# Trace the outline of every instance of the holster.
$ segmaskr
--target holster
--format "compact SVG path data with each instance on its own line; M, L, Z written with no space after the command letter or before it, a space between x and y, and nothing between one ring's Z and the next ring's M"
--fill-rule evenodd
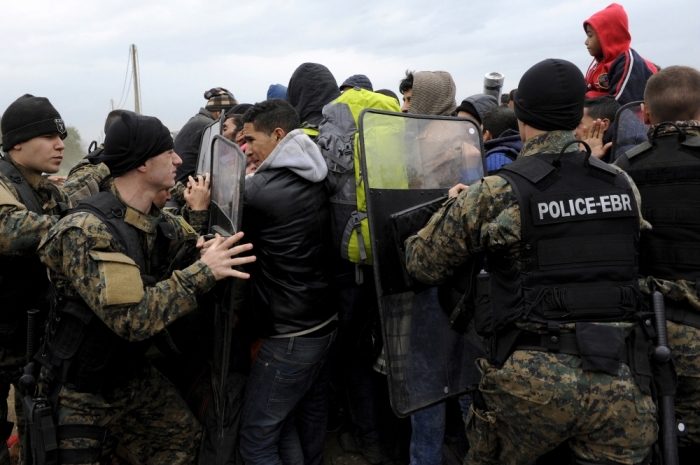
M51 465L58 464L58 442L56 434L56 426L53 415L52 409L47 398L39 398L28 395L23 398L22 406L26 422L26 430L29 442L29 449L34 460L34 465Z

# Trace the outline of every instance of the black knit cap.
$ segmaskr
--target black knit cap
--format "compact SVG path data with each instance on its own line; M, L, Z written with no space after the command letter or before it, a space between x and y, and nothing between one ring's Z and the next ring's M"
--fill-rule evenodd
M154 117L139 115L129 111L125 111L110 126L105 136L103 152L97 157L97 161L106 164L113 177L118 177L144 164L147 160L174 148L173 140L169 130L164 126L160 120Z
M583 116L583 112L586 89L585 79L579 68L572 63L561 59L547 59L538 63L525 72L518 85L517 92L514 97L514 108L517 118L524 123L532 127L543 131L564 130L573 130L578 126Z
M67 131L63 119L47 98L26 94L13 102L6 110L2 117L0 128L2 132L2 146L7 152L15 145L43 135L59 134L62 139L66 139Z

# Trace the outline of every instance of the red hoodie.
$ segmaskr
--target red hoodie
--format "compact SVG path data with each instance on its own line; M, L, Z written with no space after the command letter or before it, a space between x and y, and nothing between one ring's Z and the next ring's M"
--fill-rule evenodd
M587 97L598 97L612 94L621 104L643 99L643 90L647 79L658 70L655 66L638 55L635 51L630 48L631 40L628 24L628 17L623 7L614 2L603 10L596 13L583 23L584 31L589 24L597 35L603 54L603 58L600 62L596 57L589 67L586 77L588 88Z

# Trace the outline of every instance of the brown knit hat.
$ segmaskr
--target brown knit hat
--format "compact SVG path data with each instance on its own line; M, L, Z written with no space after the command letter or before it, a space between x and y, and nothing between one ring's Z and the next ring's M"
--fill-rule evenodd
M442 71L422 71L414 73L411 101L407 113L414 114L444 116L450 116L455 110L457 106L455 98L456 92L456 86L452 77L448 72Z
M216 87L209 90L204 93L204 98L208 100L207 104L205 106L206 110L215 111L226 110L234 106L238 103L232 93L226 89L221 87Z

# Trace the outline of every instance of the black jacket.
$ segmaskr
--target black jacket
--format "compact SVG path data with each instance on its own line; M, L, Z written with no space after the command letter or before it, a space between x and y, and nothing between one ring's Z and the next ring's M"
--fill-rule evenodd
M182 164L177 168L176 180L181 182L186 183L189 175L194 175L197 166L197 162L202 135L207 126L213 123L215 120L209 111L204 108L200 108L198 114L192 117L182 128L175 139L174 144L174 150L179 155L182 160Z
M330 298L330 274L329 265L332 254L329 195L323 182L327 169L318 148L300 129L288 134L254 174L246 179L242 227L247 239L254 244L253 252L257 260L245 268L252 275L249 284L248 302L252 307L258 327L263 336L287 334L305 330L323 323L336 313Z

